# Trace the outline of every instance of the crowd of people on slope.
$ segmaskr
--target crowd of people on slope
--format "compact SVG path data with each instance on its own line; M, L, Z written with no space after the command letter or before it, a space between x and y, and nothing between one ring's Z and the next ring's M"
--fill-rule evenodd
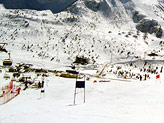
M138 64L138 67L135 63L119 64L114 65L116 66L112 65L107 71L107 73L111 73L115 75L119 78L130 79L139 79L140 81L144 81L151 78L151 75L157 75L163 72L163 66L160 66L156 64L153 64L145 62L144 64L140 66Z

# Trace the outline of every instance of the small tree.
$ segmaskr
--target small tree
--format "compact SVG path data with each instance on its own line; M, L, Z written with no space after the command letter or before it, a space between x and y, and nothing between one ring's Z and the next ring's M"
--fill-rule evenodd
M147 32L145 32L143 38L145 41L146 39L147 37L148 39Z

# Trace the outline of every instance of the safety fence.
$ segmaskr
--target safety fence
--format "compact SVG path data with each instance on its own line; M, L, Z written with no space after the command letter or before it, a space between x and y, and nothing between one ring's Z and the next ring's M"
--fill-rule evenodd
M20 87L18 86L13 85L13 81L12 80L9 84L1 88L0 99L0 105L4 104L8 102L18 95L20 92Z

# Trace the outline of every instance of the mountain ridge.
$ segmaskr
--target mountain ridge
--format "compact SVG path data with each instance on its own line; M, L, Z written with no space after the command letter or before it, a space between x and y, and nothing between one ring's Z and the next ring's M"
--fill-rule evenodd
M69 6L76 1L78 0L27 0L29 1L25 0L1 0L0 3L4 5L5 8L10 9L25 9L38 10L42 11L40 10L50 10L54 13L57 13L67 9L68 7Z

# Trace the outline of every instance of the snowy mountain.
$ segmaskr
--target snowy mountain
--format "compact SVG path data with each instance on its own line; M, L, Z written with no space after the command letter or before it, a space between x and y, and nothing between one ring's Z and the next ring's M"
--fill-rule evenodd
M160 26L163 27L162 8L162 2L155 1L153 2L148 0L145 2L141 1L123 0L80 0L75 2L74 0L64 1L33 1L7 0L1 0L1 32L1 42L8 43L7 49L11 52L11 56L15 62L18 56L18 51L24 52L23 57L29 56L31 60L40 59L48 61L53 64L60 60L60 64L65 63L72 64L75 60L76 56L84 56L90 59L91 63L97 62L98 63L103 63L110 60L112 55L114 59L126 58L130 57L133 58L137 56L143 57L144 52L149 52L154 51L162 54L163 52L160 48L160 38L156 38L155 33L149 33L141 32L142 30L137 31L136 26L141 21L144 19L152 20L153 19L157 21L156 27L152 27L156 32ZM22 58L20 53L18 62ZM145 34L148 38L144 40ZM37 11L46 9L45 11ZM62 10L65 11L58 12Z
M68 0L0 0L0 94L0 123L57 123L55 122L64 123L101 123L163 123L164 121L164 85L163 81L164 77L163 71L164 41L163 31L164 27L164 0ZM85 83L86 89L86 102L83 104L84 93L84 89L78 88L75 94L75 79L76 75L69 74L68 70L76 69L80 73L80 77L85 75L86 79ZM12 67L5 66L3 62L6 61L12 62ZM18 91L17 87L21 87L21 93L17 95ZM73 102L75 95L76 93L76 105ZM43 89L40 84L44 85Z

